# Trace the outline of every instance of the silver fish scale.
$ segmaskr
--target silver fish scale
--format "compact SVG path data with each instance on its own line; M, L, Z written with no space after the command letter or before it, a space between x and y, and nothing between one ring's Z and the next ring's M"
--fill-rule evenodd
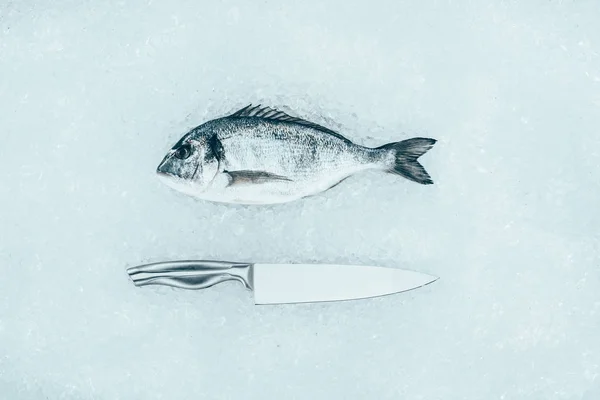
M327 133L322 132L314 128L291 123L263 120L256 118L236 118L226 122L218 135L224 150L223 167L227 170L248 170L267 171L296 180L302 178L309 178L318 179L319 173L352 166L370 161L371 152L365 148L342 140Z

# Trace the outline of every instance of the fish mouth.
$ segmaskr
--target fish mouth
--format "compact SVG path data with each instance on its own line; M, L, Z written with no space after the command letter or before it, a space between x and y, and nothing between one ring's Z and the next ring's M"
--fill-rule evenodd
M198 195L198 188L195 187L194 182L167 171L161 170L157 170L156 176L161 183L174 190L188 195L194 196Z
M165 182L170 181L178 181L182 179L177 175L172 172L166 167L167 159L165 159L160 163L156 169L156 173L159 179L165 181Z
M163 170L157 169L156 172L156 174L162 177L175 177L175 175L169 172Z
M179 183L180 183L180 178L177 176L169 172L162 170L157 169L156 174L156 175L161 182L166 185L170 187L175 187L173 186Z
M164 184L175 189L178 189L184 181L184 180L179 177L178 176L166 171L156 170L156 174L159 180L160 181Z
M178 189L178 186L181 185L181 178L167 170L163 169L163 163L161 163L156 170L156 175L161 182L166 185L175 189Z
M167 160L166 158L157 166L156 171L156 173L160 175L172 175L164 168Z

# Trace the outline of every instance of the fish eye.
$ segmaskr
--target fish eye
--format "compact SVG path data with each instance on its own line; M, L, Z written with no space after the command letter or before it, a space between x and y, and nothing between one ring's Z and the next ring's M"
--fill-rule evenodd
M185 144L181 146L180 146L174 154L175 157L181 160L183 160L188 159L192 152L191 146L189 144Z

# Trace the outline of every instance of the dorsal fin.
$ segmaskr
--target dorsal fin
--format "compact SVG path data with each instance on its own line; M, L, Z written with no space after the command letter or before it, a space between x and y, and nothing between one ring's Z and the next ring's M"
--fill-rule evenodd
M229 117L254 117L268 120L286 122L294 123L313 128L332 135L349 143L349 140L338 133L330 129L309 121L299 118L291 116L282 111L266 106L261 107L261 104L253 107L251 103L249 105L228 116Z

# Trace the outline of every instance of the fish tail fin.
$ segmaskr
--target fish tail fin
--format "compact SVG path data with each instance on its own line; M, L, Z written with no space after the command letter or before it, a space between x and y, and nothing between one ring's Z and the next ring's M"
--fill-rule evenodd
M412 138L403 141L386 144L378 148L393 153L393 161L386 166L388 172L400 175L412 181L426 185L433 184L433 181L423 166L416 160L421 156L431 149L436 142L436 139L424 138Z

